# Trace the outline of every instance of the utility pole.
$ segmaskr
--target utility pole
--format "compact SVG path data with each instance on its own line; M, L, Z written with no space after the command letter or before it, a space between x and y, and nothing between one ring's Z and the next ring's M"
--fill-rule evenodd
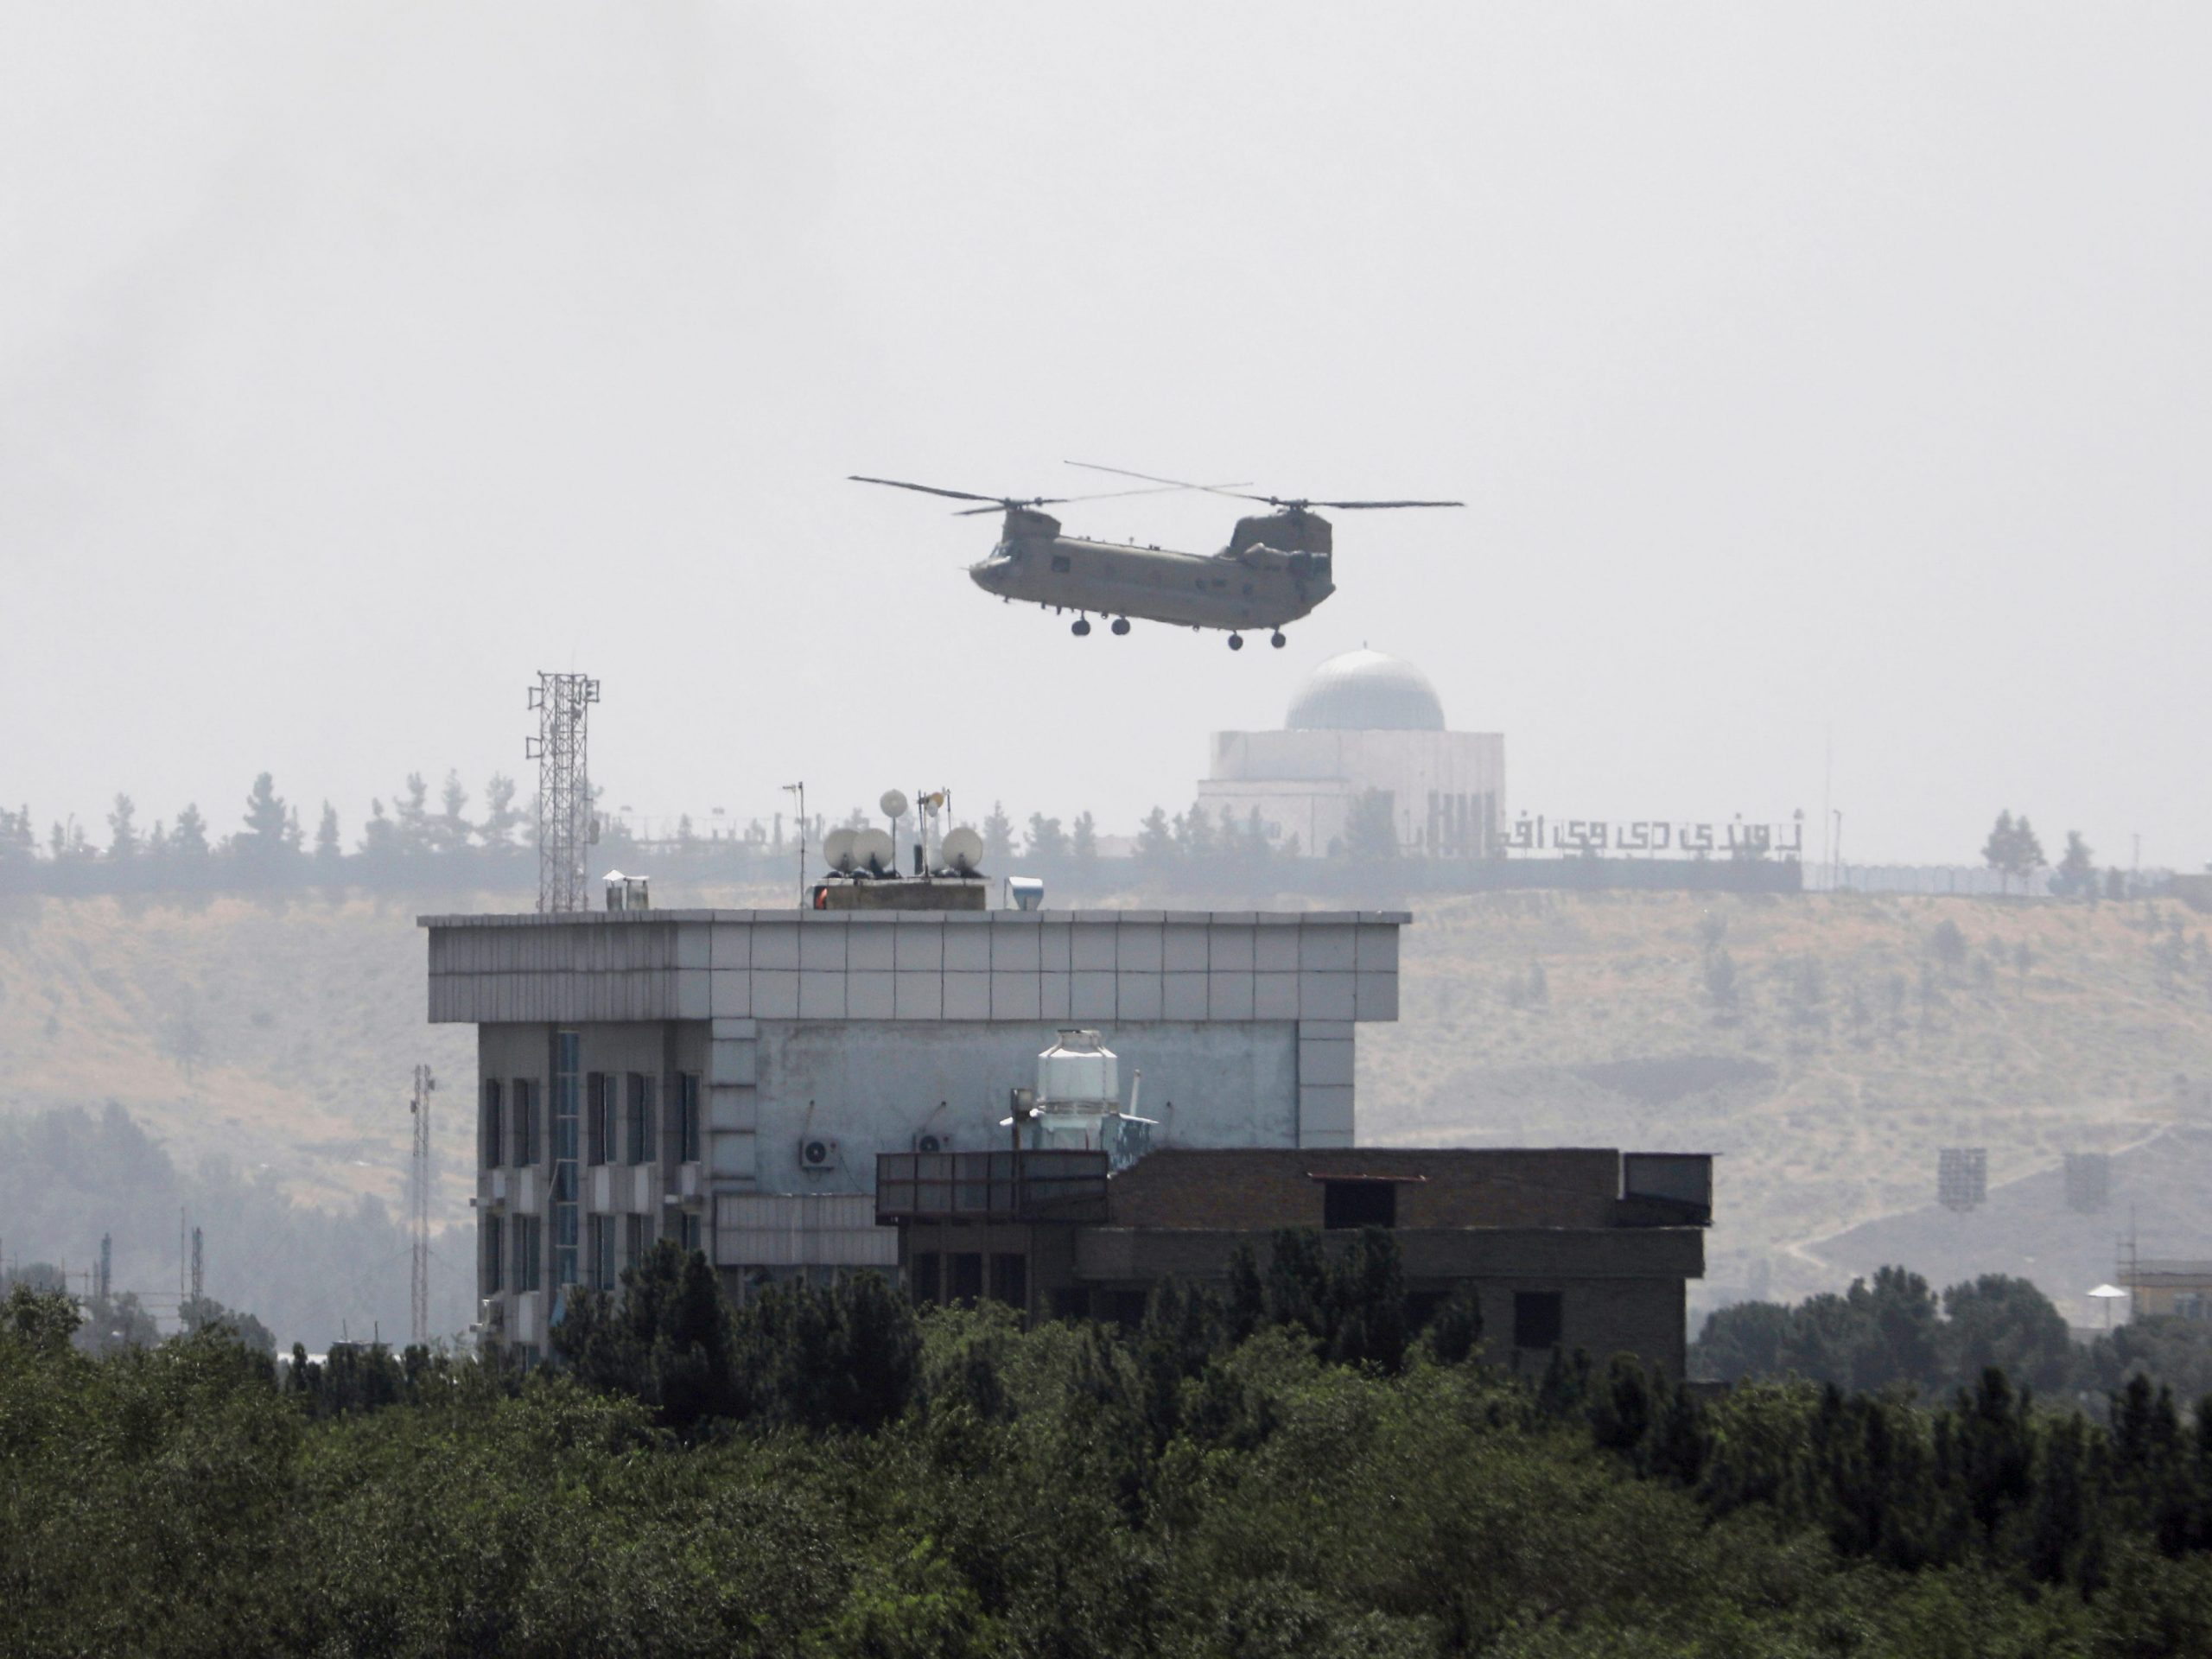
M104 1232L101 1243L96 1290L97 1299L105 1303L111 1294L111 1233Z
M803 910L805 906L805 876L806 847L809 828L805 808L805 785L804 780L782 786L785 792L795 793L798 802L798 820L797 837L798 869L798 904Z
M543 913L585 910L587 848L596 839L596 823L592 813L588 760L588 709L600 700L600 682L582 674L539 672L537 686L528 689L528 707L540 714L539 734L525 741L525 758L539 761L538 826L540 884L537 908Z
M429 1271L430 1199L432 1179L430 1103L435 1084L429 1066L418 1063L414 1069L414 1090L409 1105L413 1122L411 1176L411 1212L412 1255L410 1285L410 1341L416 1344L428 1344L429 1318Z
M190 1300L196 1303L202 1299L204 1293L203 1236L201 1229L194 1227L191 1235L190 1265Z

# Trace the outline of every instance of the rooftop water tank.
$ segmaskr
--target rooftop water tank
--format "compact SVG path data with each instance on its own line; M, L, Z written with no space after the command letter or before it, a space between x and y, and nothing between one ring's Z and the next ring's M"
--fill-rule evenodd
M1098 1031L1090 1029L1060 1028L1057 1041L1038 1057L1036 1095L1039 1108L1077 1103L1105 1105L1109 1110L1119 1109L1118 1060L1113 1052L1103 1046Z

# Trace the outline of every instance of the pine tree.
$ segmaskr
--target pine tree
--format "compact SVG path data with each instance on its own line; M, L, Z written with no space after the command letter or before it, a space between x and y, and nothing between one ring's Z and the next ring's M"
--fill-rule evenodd
M497 772L486 782L485 789L485 816L478 832L485 847L499 850L512 844L516 831L523 822L523 815L513 808L517 788L514 779Z
M995 802L982 827L986 868L1002 867L1012 859L1014 849L1013 823L1006 813L1001 802Z
M233 841L238 853L264 868L274 868L285 849L287 805L274 791L272 775L266 772L257 775L247 800L244 832Z
M2097 891L2097 882L2090 849L2078 830L2068 830L2064 852L2050 881L2050 891L2057 896L2095 898Z
M1033 813L1028 820L1026 854L1030 858L1056 861L1065 855L1067 845L1066 836L1058 819L1046 817L1040 813Z
M339 820L334 806L326 800L322 804L315 842L315 857L318 865L327 868L335 867L342 857Z
M1155 806L1141 824L1135 853L1141 861L1155 868L1164 866L1173 861L1178 850L1178 842L1167 816L1162 808Z
M410 854L426 850L430 843L426 782L420 773L410 773L406 780L404 795L394 800L395 838L399 850Z
M454 853L467 849L474 830L464 812L470 798L455 770L449 772L441 791L441 816L427 828L433 845L438 852Z
M179 814L168 843L171 853L181 858L194 860L206 859L210 852L205 820L194 804L189 803Z
M1346 817L1344 843L1346 855L1357 861L1379 861L1397 859L1400 850L1391 794L1378 789L1368 789L1355 799Z
M1090 811L1085 810L1077 815L1072 827L1071 851L1075 860L1084 864L1094 862L1098 855L1097 841L1095 820Z
M127 794L118 793L114 798L114 808L106 819L111 832L108 855L111 859L119 861L135 857L142 851L142 845L135 826L135 804Z
M1180 849L1185 857L1194 861L1212 859L1217 851L1212 821L1203 805L1195 805L1177 821L1180 825Z
M1982 853L1986 864L1991 870L2003 876L2007 874L2010 869L2016 832L2012 815L2008 809L2001 810L1985 843Z

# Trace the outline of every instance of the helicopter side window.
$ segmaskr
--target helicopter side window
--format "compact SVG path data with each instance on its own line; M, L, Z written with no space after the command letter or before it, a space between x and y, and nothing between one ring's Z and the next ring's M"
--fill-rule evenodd
M1053 555L1051 560L1051 570L1054 573L1070 573L1072 568L1071 556L1065 555Z

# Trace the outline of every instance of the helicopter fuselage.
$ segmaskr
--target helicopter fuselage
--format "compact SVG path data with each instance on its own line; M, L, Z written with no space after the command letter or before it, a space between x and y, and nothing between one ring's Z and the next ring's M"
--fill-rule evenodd
M1051 516L1031 510L1008 513L1006 533L988 557L969 568L976 585L1005 599L1107 618L1139 618L1172 625L1232 631L1275 628L1309 613L1334 592L1328 525L1309 512L1287 533L1268 537L1268 518L1247 519L1224 550L1211 556L1064 537ZM1268 543L1270 539L1306 543L1287 552Z

